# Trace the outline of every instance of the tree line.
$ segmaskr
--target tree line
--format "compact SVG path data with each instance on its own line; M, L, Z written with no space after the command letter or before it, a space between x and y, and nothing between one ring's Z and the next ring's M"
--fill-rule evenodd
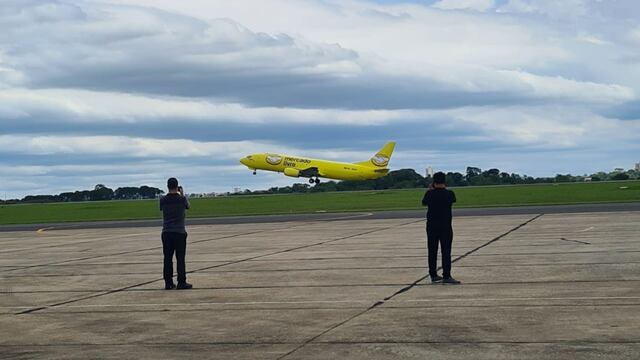
M29 195L21 199L17 199L4 201L0 200L0 203L40 203L63 202L94 201L121 200L148 199L154 199L165 192L157 188L147 186L135 187L119 187L115 191L102 184L98 184L91 190L87 190L70 192L66 192L56 195Z
M467 167L466 173L452 172L446 172L446 181L448 185L457 187L468 186L505 185L579 182L590 181L602 181L633 180L640 179L640 171L617 169L611 173L601 172L590 175L575 176L568 174L558 174L554 177L535 177L504 172L494 168L485 170L475 167ZM429 176L425 177L419 174L412 169L402 169L390 172L385 176L374 180L356 181L333 181L323 182L314 186L304 183L297 183L290 186L269 188L268 190L245 190L231 195L270 194L305 193L343 191L374 190L417 188L425 188L432 180ZM0 200L0 204L66 202L120 200L147 199L154 199L163 194L162 190L150 186L132 187L119 187L115 191L102 184L98 184L91 190L65 192L58 195L31 195L18 199L4 201Z
M640 172L633 170L626 171L619 169L611 173L600 172L590 175L574 176L570 174L558 174L553 177L535 177L504 172L494 168L484 171L477 167L467 167L466 173L452 172L446 172L446 181L448 186L454 186L458 187L469 186L508 185L576 182L630 180L640 179ZM267 194L305 193L340 191L376 190L415 188L423 188L433 181L430 176L425 177L419 174L412 169L404 169L390 172L385 176L374 180L358 181L327 181L314 186L303 183L297 183L290 186L280 187L273 187L267 190L250 191L246 190L234 195Z

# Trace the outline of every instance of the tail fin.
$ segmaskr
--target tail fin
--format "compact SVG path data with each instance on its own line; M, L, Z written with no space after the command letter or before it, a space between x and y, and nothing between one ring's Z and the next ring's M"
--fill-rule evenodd
M395 147L395 142L387 142L370 160L356 163L356 165L360 165L365 166L377 168L386 168L388 165Z

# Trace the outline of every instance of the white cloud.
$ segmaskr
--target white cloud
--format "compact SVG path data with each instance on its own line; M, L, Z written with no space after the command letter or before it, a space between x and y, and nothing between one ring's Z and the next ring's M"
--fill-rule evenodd
M410 119L429 113L428 111L398 110L363 110L313 109L266 107L248 107L238 103L230 103L194 98L162 97L133 94L66 89L31 90L27 89L0 90L0 115L6 119L38 118L44 113L57 122L105 122L126 123L147 122L158 123L168 119L188 119L206 123L269 123L273 124L286 123L303 123L334 125L378 125L405 119Z
M621 143L629 143L640 134L640 123L633 123L599 116L579 107L527 106L517 106L500 108L473 108L453 110L451 116L467 126L476 125L479 134L484 134L487 140L495 142L498 147L508 145L521 146L528 149L547 149L557 151L564 149L581 149L585 151L608 148L611 144L611 139L615 138Z
M495 0L441 0L432 6L444 10L466 10L485 11L490 9L495 6Z
M151 159L210 158L212 164L221 162L236 164L240 158L252 153L265 152L273 152L306 156L313 156L347 161L351 158L355 161L364 160L370 157L377 149L372 148L368 151L356 151L333 149L329 150L317 149L303 149L262 141L247 140L241 141L197 141L185 139L159 139L119 136L39 136L17 135L0 135L0 154L23 154L47 156L58 155L73 155L91 158L98 156L118 157L124 161L147 158ZM34 176L41 167L35 166L29 166L20 168L27 172L32 171Z
M499 12L524 13L536 13L559 19L564 18L572 18L578 16L583 16L587 14L588 10L588 4L594 0L564 0L560 1L554 0L509 0L508 3L498 9Z
M72 154L87 156L103 155L114 156L122 156L126 158L141 158L148 157L171 158L200 157L210 156L215 159L238 159L248 153L262 151L267 148L286 149L285 147L269 144L247 141L213 142L200 142L183 139L157 139L117 136L37 136L15 135L0 135L0 151L11 154L56 155Z

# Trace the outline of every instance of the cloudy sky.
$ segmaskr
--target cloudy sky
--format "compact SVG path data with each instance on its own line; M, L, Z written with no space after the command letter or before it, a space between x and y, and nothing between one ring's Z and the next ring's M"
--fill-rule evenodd
M111 187L149 185L162 187L168 176L178 176L190 192L230 191L235 187L258 189L290 184L296 180L262 172L253 177L237 160L246 153L268 151L352 161L366 160L387 140L398 141L391 167L462 171L469 165L539 176L567 173L580 174L621 167L630 168L640 159L640 2L633 0L373 0L367 1L333 0L105 0L101 1L1 0L0 13L0 181L8 197L92 188L98 182Z

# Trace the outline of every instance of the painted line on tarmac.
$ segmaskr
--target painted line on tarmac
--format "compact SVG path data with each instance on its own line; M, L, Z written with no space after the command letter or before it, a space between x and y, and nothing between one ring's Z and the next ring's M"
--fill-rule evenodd
M251 346L274 345L299 345L299 342L291 341L209 341L202 342L184 341L182 342L118 342L96 343L83 342L79 343L10 343L0 344L0 348L8 348L15 347L24 348L33 347L37 348L58 347L84 347L88 346L103 347L144 347L149 346L165 348L166 347L201 346ZM493 341L489 340L485 341L480 340L476 341L463 340L413 341L381 340L375 340L341 341L322 341L315 344L319 346L326 345L355 345L368 344L386 345L421 344L449 344L454 345L458 344L469 345L487 344L522 345L532 344L539 345L551 345L555 344L570 345L601 345L610 344L631 345L640 344L639 340L555 340L533 341L519 341L515 340L507 341Z
M578 231L579 232L585 232L595 229L595 228L596 227L592 226L590 227L589 227L585 229Z
M364 213L356 215L343 216L325 219L319 220L322 221L337 221L353 219L365 217L369 217L374 215L375 214L370 212L368 213Z

